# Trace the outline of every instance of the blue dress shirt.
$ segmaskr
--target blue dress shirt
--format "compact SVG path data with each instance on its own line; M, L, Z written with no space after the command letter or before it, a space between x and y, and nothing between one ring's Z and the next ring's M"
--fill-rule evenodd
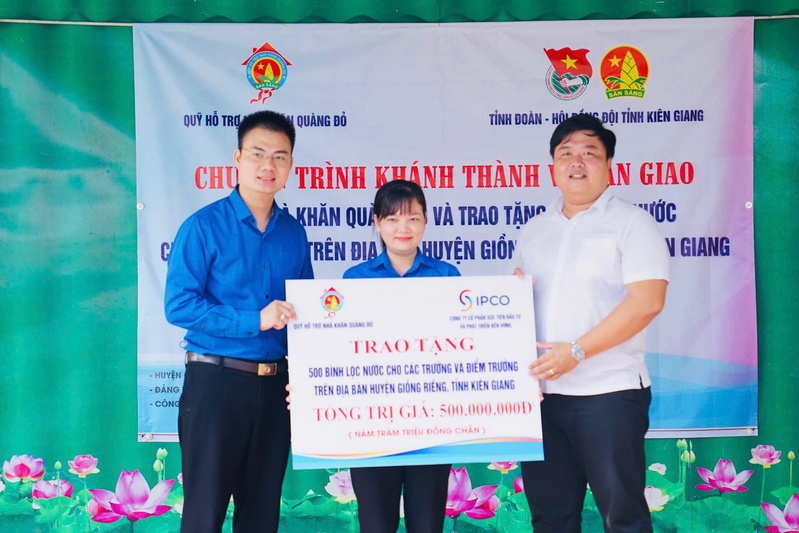
M411 268L401 277L391 264L389 257L384 249L380 255L372 259L349 268L344 274L344 279L418 277L443 277L460 276L458 269L453 265L426 255L417 249L417 253Z
M285 300L285 279L313 279L313 273L306 233L297 220L274 204L272 215L263 234L257 227L255 219L236 189L228 197L212 203L193 214L180 227L169 254L165 296L166 319L172 324L187 329L185 337L187 350L203 354L213 354L256 361L277 360L287 355L287 329L260 331L260 310L275 300Z

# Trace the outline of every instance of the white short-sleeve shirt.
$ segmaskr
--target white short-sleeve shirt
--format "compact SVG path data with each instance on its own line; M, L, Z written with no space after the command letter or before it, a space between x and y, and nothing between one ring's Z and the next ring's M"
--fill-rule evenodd
M669 253L664 240L653 218L645 211L613 196L608 187L591 207L569 219L562 213L563 201L562 197L541 214L534 217L522 228L514 254L514 265L533 277L537 341L542 342L572 342L595 326L627 296L626 283L656 279L668 280ZM548 393L583 396L640 388L651 384L645 361L645 329L626 342L584 360L575 369L554 381L542 381L542 389Z

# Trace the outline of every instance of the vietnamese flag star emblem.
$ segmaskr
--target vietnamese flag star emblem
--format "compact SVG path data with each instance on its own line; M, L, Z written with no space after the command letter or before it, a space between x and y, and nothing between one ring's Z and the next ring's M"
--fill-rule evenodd
M568 73L575 77L585 75L590 78L593 73L592 67L586 56L590 50L586 49L579 49L573 50L569 48L556 49L544 49L547 56L558 75L562 77Z

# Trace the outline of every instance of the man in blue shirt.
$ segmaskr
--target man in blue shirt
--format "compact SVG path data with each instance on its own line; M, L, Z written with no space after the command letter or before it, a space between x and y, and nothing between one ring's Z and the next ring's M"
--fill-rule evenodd
M284 300L286 279L311 279L313 275L305 229L274 201L275 194L284 188L293 165L294 127L284 115L263 110L243 118L238 130L238 146L233 155L240 183L230 195L197 211L181 225L170 253L165 294L165 309L168 322L186 329L187 366L178 419L185 495L181 531L185 533L220 533L231 495L234 501L233 532L277 532L281 489L290 447L290 424L285 402L287 338L285 328L290 318L297 318L292 304Z

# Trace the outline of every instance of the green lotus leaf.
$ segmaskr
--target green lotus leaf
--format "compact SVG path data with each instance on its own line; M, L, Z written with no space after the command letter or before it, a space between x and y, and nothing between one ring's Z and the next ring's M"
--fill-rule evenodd
M661 490L662 493L669 496L669 503L675 503L684 492L684 487L682 484L669 481L665 476L653 471L647 471L646 476L646 485L654 487Z
M677 527L675 524L675 520L678 513L682 512L678 506L674 506L671 501L660 511L652 513L652 520L653 530L657 533L677 533Z
M771 491L771 494L779 500L781 509L782 507L783 509L793 494L799 493L799 487L791 486L786 486L775 490Z
M40 507L38 516L36 516L35 521L39 523L53 523L53 522L72 508L73 504L72 500L70 498L63 496L46 499L37 499L36 504Z
M343 504L336 502L333 498L314 494L293 502L293 506L289 506L283 511L288 515L299 517L317 517L334 516L342 513L347 514L351 514L350 509L356 509L348 504Z
M77 504L85 506L93 497L91 493L86 489L84 489L77 492L77 493L73 492L73 499Z
M512 496L513 491L504 484L498 486L494 493L498 498L499 500L504 502Z
M728 498L716 496L694 502L684 508L677 514L674 522L679 532L703 533L708 532L723 532L728 533L748 531L753 531L752 522L748 506L734 503Z
M149 517L139 520L135 522L135 533L170 533L168 523L163 517L164 515L161 516Z
M162 504L168 506L173 507L177 504L182 503L184 499L184 495L183 491L182 486L175 484L172 490Z
M531 525L529 513L518 509L514 510L505 509L505 505L497 511L497 527L496 531L500 531L509 533L524 532L526 533L530 531ZM491 519L486 521L491 521Z
M25 499L14 501L8 501L4 499L0 499L0 515L32 515L37 513L37 510L33 509L29 500Z
M97 531L101 532L99 533L116 532L121 533L130 531L130 522L125 518L124 518L112 523L102 523L92 522L92 527L97 526L96 532ZM137 527L137 533L141 533Z
M293 509L304 503L309 502L314 505L318 505L329 499L320 494L309 493L298 499L294 500L287 499L283 498L284 505L288 507L289 509Z
M766 517L760 505L756 506L746 506L744 511L750 519L752 521L756 523L764 522L764 525L769 525L770 523Z
M69 524L71 525L54 526L50 531L50 533L81 533L87 531L86 527L78 524Z

